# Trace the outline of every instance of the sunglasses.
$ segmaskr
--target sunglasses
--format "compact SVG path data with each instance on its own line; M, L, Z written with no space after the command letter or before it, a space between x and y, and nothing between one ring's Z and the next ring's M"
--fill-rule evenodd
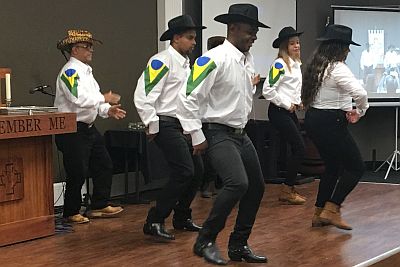
M89 49L87 50L93 49L93 45L91 44L85 44L81 45L75 45L75 47L84 48L85 49Z

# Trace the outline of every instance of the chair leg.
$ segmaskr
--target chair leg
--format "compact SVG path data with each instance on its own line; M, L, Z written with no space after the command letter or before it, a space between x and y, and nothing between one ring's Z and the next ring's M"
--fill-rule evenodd
M91 200L89 178L87 178L85 179L86 187L86 192L83 196L83 205L85 208L85 215L90 209Z

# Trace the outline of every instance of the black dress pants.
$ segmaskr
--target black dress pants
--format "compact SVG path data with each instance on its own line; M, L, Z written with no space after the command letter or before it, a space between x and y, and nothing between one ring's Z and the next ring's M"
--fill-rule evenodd
M273 126L278 130L279 136L283 142L286 142L290 145L291 153L288 158L287 165L287 175L284 183L289 186L293 186L296 180L298 171L305 154L305 147L303 139L299 130L300 126L295 112L292 113L285 109L279 107L272 103L270 103L268 111L268 117Z
M159 120L159 132L154 140L163 153L168 163L170 171L168 181L159 194L156 200L156 206L150 209L147 218L147 222L152 223L163 223L174 209L174 218L178 220L185 220L191 218L191 211L190 206L197 192L200 185L203 173L203 165L201 156L193 156L191 146L187 137L183 134L181 125L177 119L172 120L172 118L167 121Z
M324 207L325 203L328 201L341 205L350 192L356 187L365 170L365 166L358 148L348 129L348 122L346 118L346 112L341 110L331 110L310 108L306 113L305 121L306 131L318 149L319 153L325 164L325 171L320 180L319 188L316 203L316 207Z
M224 228L227 218L238 201L240 201L239 208L234 229L230 237L230 245L242 245L246 244L252 229L264 192L264 181L257 153L251 141L246 134L240 134L232 133L222 130L213 130L204 130L209 146L206 155L207 158L223 183L223 187L218 194L208 217L204 223L202 229L199 234L199 241L204 242L215 240L219 232Z
M63 153L63 162L67 177L66 180L66 185L63 216L66 217L78 214L81 206L81 189L87 177L93 178L93 190L91 206L92 209L99 209L107 207L111 191L113 168L111 159L105 146L103 138L94 125L90 127L87 124L78 122L76 133L72 133L57 135L55 137L57 148Z

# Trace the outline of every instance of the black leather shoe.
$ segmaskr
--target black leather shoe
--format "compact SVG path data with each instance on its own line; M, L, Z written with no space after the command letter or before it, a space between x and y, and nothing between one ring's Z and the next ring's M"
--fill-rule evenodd
M143 227L143 230L144 234L159 237L166 240L173 240L175 239L174 235L171 234L167 232L165 228L164 223L150 223L146 222Z
M229 248L228 250L228 254L229 258L233 261L242 261L242 259L249 263L266 263L268 259L264 256L255 255L250 248L246 245L245 246Z
M207 243L202 243L197 241L194 245L193 250L195 254L201 257L204 257L205 260L211 263L219 265L227 265L227 261L221 257L219 250L215 243L211 241Z
M202 227L195 224L192 219L187 219L183 221L178 221L180 220L173 219L173 225L174 229L190 231L195 232L201 231Z

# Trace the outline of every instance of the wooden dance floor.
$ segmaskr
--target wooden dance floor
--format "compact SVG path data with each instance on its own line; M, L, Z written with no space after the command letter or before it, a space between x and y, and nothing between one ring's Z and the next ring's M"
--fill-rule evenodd
M400 266L400 189L399 185L377 184L359 184L346 201L343 210L344 218L354 227L352 231L340 230L334 227L310 228L318 181L310 184L299 186L299 190L308 197L307 205L301 206L279 205L278 200L279 185L267 185L263 201L249 243L254 251L267 256L270 261L266 264L250 264L229 262L229 266L269 266L273 267L312 266L334 267L349 266ZM120 218L92 220L90 224L74 226L76 232L62 234L0 248L0 266L152 266L156 267L167 266L202 266L206 265L203 259L192 254L192 247L196 237L195 233L175 231L176 240L169 243L156 243L152 238L143 235L142 228L149 205L128 205ZM193 215L195 222L201 223L207 215L213 200L197 197L193 205ZM217 242L223 254L227 259L227 241L235 219L231 215L224 230L220 235ZM172 228L170 218L167 222L167 229Z

